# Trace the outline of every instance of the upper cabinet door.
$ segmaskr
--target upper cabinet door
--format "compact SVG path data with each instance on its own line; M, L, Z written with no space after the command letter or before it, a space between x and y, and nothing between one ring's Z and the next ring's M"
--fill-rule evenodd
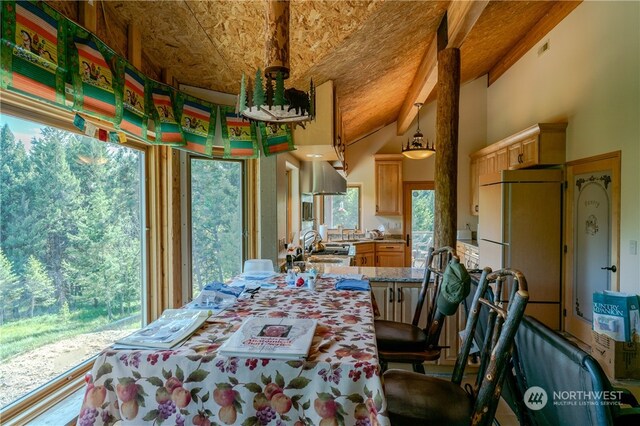
M376 215L391 216L397 216L402 214L402 162L401 155L381 155L375 155L376 208Z

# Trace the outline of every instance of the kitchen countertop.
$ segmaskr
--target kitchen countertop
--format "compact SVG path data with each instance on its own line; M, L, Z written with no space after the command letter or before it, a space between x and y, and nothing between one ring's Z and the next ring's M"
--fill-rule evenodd
M346 240L329 240L326 244L338 243L339 244L350 244L355 245L365 243L404 243L405 240L398 238L390 238L388 239L368 239Z
M345 266L341 266L326 264L317 264L322 265L322 269L318 268L320 273L347 274L362 274L371 281L388 282L422 282L425 273L424 269L419 268L399 267L367 267Z
M474 239L475 240L465 239L459 239L457 241L467 245L473 246L474 247L478 247L478 241Z

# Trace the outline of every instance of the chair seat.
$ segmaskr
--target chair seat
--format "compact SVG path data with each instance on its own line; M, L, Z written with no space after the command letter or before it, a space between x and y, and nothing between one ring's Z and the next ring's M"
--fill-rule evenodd
M411 324L402 323L393 321L381 320L374 320L378 350L382 352L386 351L407 352L419 352L424 350L427 342L427 335L423 330Z
M410 425L469 425L473 407L473 402L470 396L459 386L449 381L401 370L390 370L383 374L384 382L384 390L387 401L387 408L391 424L395 426Z

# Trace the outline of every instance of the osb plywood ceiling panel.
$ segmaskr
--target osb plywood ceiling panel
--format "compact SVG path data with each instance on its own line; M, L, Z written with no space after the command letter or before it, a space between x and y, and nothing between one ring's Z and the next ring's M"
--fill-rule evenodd
M520 39L528 31L532 28L549 9L553 6L554 2L548 1L492 1L487 6L461 47L461 81L468 81L474 79L487 73L499 59L503 57Z
M307 90L310 78L318 85L331 78L334 82L342 113L343 140L352 142L397 119L399 111L425 52L435 33L450 1L352 0L291 0L290 47L291 78L285 85ZM106 9L106 17L114 31L134 22L140 27L143 53L155 66L165 68L181 83L229 93L237 93L242 72L253 78L256 69L264 67L264 57L266 0L175 0L171 1L106 1L100 6ZM461 47L462 83L486 74L536 23L554 4L549 1L495 1L489 3Z

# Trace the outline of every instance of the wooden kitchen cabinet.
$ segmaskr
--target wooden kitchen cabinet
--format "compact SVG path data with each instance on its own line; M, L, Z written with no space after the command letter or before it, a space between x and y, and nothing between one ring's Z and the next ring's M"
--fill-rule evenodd
M376 267L376 258L375 243L361 243L355 245L355 249L356 249L354 262L355 266L363 266Z
M397 216L402 215L402 181L403 177L402 164L403 155L399 154L377 154L375 157L375 187L376 215L391 216Z
M508 148L508 169L519 169L534 166L538 164L538 143L537 138L531 138L518 143L515 143Z
M381 267L404 267L404 243L376 243L376 266Z
M470 210L472 215L479 215L479 177L485 174L494 173L509 169L520 169L534 167L558 165L565 164L565 150L566 144L565 140L567 123L550 124L546 123L539 123L533 126L486 147L470 155Z

